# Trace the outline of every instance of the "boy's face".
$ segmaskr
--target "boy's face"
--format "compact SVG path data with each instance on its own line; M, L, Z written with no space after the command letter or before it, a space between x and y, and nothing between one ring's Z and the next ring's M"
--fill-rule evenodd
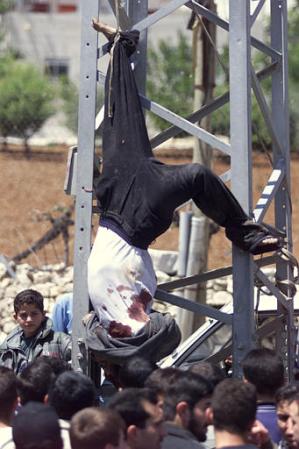
M25 337L29 337L34 336L37 331L41 325L45 318L45 314L38 309L34 304L28 304L24 303L21 308L18 312L13 315L15 319L23 330Z

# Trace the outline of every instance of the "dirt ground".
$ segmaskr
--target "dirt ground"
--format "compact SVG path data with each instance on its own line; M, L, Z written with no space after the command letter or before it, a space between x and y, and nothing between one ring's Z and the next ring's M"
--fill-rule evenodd
M0 253L10 259L28 247L41 237L51 226L49 221L44 219L44 214L49 213L57 217L61 212L57 211L58 208L65 208L71 205L73 201L71 197L66 195L63 190L68 149L64 147L34 148L30 159L26 158L22 148L12 147L5 151L0 151L0 160L1 168L0 187L1 191L0 202L1 217L0 224ZM212 237L209 253L209 269L230 265L231 261L231 246L224 236L224 231L220 230L217 234ZM293 156L291 166L292 195L293 211L293 238L295 255L299 256L299 194L298 190L299 174L299 156ZM38 267L50 263L57 263L63 260L63 245L62 238L58 237L55 241L37 253L30 256L22 261ZM254 204L259 196L271 172L270 164L264 155L254 155ZM173 227L164 234L158 238L152 247L161 249L176 250L178 242L178 227ZM214 172L221 173L228 169L228 165L221 159L217 159L214 164ZM167 159L161 158L169 163L182 163L188 161L188 157L174 159L173 155ZM271 208L264 219L269 223L273 223L273 208ZM70 227L70 251L72 257L74 227Z

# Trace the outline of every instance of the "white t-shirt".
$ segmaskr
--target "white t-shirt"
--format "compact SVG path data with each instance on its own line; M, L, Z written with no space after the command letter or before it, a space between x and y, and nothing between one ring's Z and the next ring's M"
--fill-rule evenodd
M0 449L15 449L15 445L12 438L12 427L0 427Z
M88 261L88 287L90 299L102 325L113 335L112 330L119 328L129 335L134 335L147 323L157 283L152 261L148 251L130 245L117 234L104 226L100 226Z

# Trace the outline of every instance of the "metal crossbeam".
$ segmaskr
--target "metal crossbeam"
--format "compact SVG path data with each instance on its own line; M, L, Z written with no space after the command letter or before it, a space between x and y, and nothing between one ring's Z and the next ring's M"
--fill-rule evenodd
M195 11L217 25L223 29L229 31L230 24L226 20L222 19L216 14L204 6L200 4L194 0L193 0L186 3L186 6ZM253 37L250 37L250 41L252 46L269 56L273 58L274 60L281 61L281 53L257 39Z
M228 314L219 311L214 308L201 304L196 303L179 296L173 294L169 294L167 291L157 289L155 293L155 298L160 300L185 309L189 311L213 318L218 320L226 324L232 324L232 316Z
M194 123L201 120L208 115L214 112L229 102L229 91L214 99L210 102L202 106L199 110L194 112L186 117L187 121ZM175 136L181 132L180 127L172 126L163 131L153 138L151 139L151 143L152 149L163 143L170 138ZM262 80L268 77L274 72L277 67L277 63L275 62L260 70L257 74L258 80Z
M227 276L232 274L232 266L230 266L217 269L208 271L208 272L183 278L184 279L178 279L171 281L159 284L157 288L160 290L172 291L173 290L187 286L206 282L211 280ZM256 267L261 267L273 264L277 262L277 256L270 256L255 260L254 263Z
M149 100L141 95L141 100L142 106L164 119L190 134L194 136L208 144L214 148L218 149L226 154L230 155L230 146L202 128L189 122L189 121L183 118L171 111L155 102Z
M266 1L267 0L260 0L253 13L251 16L250 25L252 27L256 20L264 5Z
M272 141L277 147L280 153L283 154L282 146L273 124L270 111L268 106L264 95L254 70L251 65L252 86L259 106Z
M276 194L281 185L285 178L285 173L283 165L285 161L281 160L278 163L276 168L274 168L264 189L257 203L253 212L254 217L256 222L262 222L262 221Z
M133 28L142 31L149 28L150 27L159 21L175 11L182 6L184 6L186 2L186 0L173 0L168 2L165 6L160 7L157 11L152 14L144 19L133 25Z
M280 291L269 279L259 268L255 273L257 277L268 289L277 299L282 306L286 309L288 310L292 302L293 301L287 301L283 294Z
M261 340L265 338L268 335L274 332L283 321L284 317L285 316L281 315L276 317L272 320L268 322L256 330L257 337ZM230 344L220 351L207 358L206 361L207 361L213 364L217 364L224 360L232 354L232 344Z

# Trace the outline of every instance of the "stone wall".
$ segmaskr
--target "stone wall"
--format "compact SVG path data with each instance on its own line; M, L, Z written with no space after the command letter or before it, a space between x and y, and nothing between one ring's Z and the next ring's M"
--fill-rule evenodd
M13 318L13 300L17 293L28 288L32 288L39 291L44 297L45 310L50 314L57 297L61 294L73 291L73 267L67 267L64 271L62 265L54 265L46 266L39 270L34 268L28 264L20 264L12 267L15 273L14 278L9 274L5 265L0 262L0 343L6 335L10 332L16 324Z

